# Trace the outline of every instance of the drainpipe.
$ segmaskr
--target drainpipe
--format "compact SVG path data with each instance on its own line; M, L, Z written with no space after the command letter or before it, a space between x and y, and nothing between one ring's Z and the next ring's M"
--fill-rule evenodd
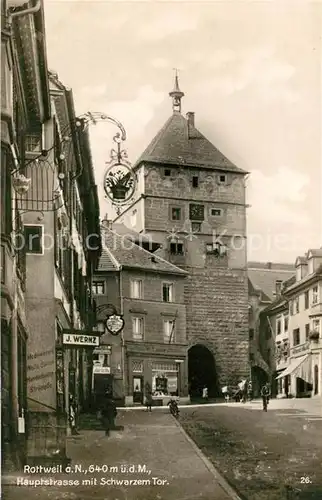
M123 335L124 330L122 330L121 335L121 357L122 375L123 379L124 397L126 396L126 388L125 367L125 350L124 333ZM120 278L119 282L120 294L120 314L123 315L124 313L124 305L122 288L123 286L122 272L123 270L121 265L120 268Z

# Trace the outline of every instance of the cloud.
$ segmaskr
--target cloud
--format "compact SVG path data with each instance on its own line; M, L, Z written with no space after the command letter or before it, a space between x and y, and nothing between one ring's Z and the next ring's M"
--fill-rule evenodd
M161 69L169 67L169 62L167 59L161 58L154 58L151 62L151 66L155 68L159 68Z
M269 176L257 170L253 171L249 179L247 192L248 196L248 201L251 206L249 213L252 218L259 218L265 223L289 223L303 226L310 221L309 214L303 210L303 202L305 202L307 195L305 188L309 185L310 181L309 176L295 171L287 167L282 167L273 175Z
M151 18L137 34L138 38L145 41L157 41L168 37L171 35L187 31L193 31L197 29L199 22L197 16L184 17L180 11L173 11L169 16L169 11L155 19Z
M215 71L213 78L201 84L204 88L203 91L215 90L224 95L228 96L244 90L251 86L265 100L272 100L279 99L294 102L298 99L298 95L290 86L290 82L296 71L294 66L278 58L275 54L274 48L270 46L263 46L256 49L243 50L238 53L228 48L215 51L209 59L207 64L211 69Z

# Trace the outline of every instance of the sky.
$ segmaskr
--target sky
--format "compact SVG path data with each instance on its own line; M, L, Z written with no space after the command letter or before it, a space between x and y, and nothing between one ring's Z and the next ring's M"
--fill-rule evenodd
M295 0L237 1L147 1L44 0L47 42L48 64L66 86L73 89L76 112L97 111L113 116L122 122L127 132L126 146L130 160L133 164L173 111L168 93L173 87L174 68L178 68L180 85L183 92L182 112L195 111L197 127L231 162L251 173L247 179L247 201L249 205L247 223L249 260L294 263L297 256L322 245L322 148L321 144L322 120L322 3L318 1ZM91 127L91 143L102 213L111 216L111 209L104 197L102 183L116 128L105 123Z

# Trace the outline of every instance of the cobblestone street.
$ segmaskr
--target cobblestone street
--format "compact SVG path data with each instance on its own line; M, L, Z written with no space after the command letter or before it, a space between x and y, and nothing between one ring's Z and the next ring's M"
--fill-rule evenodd
M236 489L242 497L248 500L312 500L322 498L322 421L321 402L317 399L295 399L291 400L270 400L267 414L263 412L261 402L256 400L245 404L237 403L183 409L180 420L184 428L215 466Z
M211 470L190 443L175 420L167 412L161 411L146 413L146 411L120 411L117 424L124 425L124 432L114 431L109 439L105 437L103 431L97 430L82 431L80 436L69 438L68 453L72 460L72 466L81 465L84 472L62 477L52 475L53 479L70 479L80 481L80 486L56 486L39 487L10 485L3 488L3 500L12 500L46 499L55 500L190 500L227 500L238 497L228 495L219 484L221 478L216 478L215 471ZM131 485L100 485L102 478L113 478L117 480L147 480L151 484ZM120 465L126 466L135 465L136 472L120 472ZM118 467L118 472L103 472L106 468L96 469L103 466ZM149 472L137 472L137 465L145 466ZM41 479L40 475L29 476L28 479ZM12 478L11 482L15 483L18 479ZM81 484L85 480L92 483ZM93 465L94 473L90 472Z

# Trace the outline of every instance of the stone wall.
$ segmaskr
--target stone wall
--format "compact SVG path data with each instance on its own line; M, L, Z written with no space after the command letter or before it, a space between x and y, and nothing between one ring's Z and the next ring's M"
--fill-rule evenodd
M186 317L187 339L190 346L200 343L208 347L214 356L219 386L235 384L245 377L249 377L248 282L247 277L245 184L243 175L227 173L226 183L221 185L217 176L221 173L210 170L171 168L171 177L164 176L164 168L145 165L145 229L158 241L162 243L162 256L188 271L190 276L185 280L184 297L186 308ZM190 230L189 203L204 204L204 219L199 233L192 234ZM227 246L227 255L222 259L206 253L206 245L213 242L214 235L220 237L220 242ZM172 257L169 252L169 242L179 239L184 243L184 256ZM171 221L171 206L181 207L182 216L180 221ZM192 187L192 176L198 176L200 185L196 188ZM221 209L220 216L212 216L212 209ZM173 229L176 234L171 236Z

